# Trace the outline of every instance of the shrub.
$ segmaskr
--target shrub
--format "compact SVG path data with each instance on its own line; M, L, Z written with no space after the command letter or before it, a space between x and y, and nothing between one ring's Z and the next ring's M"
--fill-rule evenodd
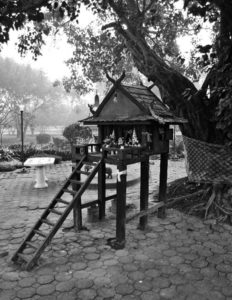
M69 141L71 145L75 143L76 143L77 139L85 139L83 140L91 139L92 137L92 132L90 128L88 127L86 127L80 126L77 122L66 127L63 132L63 136Z
M4 147L0 148L0 161L8 161L12 160L14 156L14 152L10 149L6 147L2 148Z
M48 134L42 133L37 135L36 136L36 140L37 144L46 144L50 142L51 138L52 137Z
M66 141L68 140L60 139L62 138L53 137L53 142L56 149L56 150L60 150L58 151L62 150L66 151L70 150L70 144Z
M70 150L62 151L61 149L61 151L53 149L39 150L33 145L25 145L24 148L24 161L31 157L46 156L56 157L55 158L55 163L58 163L62 158L62 162L63 161L71 160L72 156L71 157L71 152ZM20 143L19 145L14 144L16 145L12 145L13 149L13 151L11 148L11 157L15 159L21 160L21 147Z

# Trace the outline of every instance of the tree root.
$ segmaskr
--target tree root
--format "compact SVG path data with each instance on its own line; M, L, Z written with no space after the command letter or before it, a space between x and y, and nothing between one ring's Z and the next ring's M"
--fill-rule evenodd
M225 184L201 184L199 185L191 183L187 181L183 177L183 179L173 183L170 187L169 198L167 203L167 207L174 207L181 210L190 215L192 214L205 219L215 219L216 222L228 222L232 225L232 189L231 185ZM182 196L178 197L171 197L178 194L178 193ZM192 191L192 193L188 192Z
M204 190L200 190L194 193L178 197L174 198L172 198L168 199L168 201L166 207L171 207L175 204L176 204L181 201L196 197L197 196L201 196L199 195L203 194Z

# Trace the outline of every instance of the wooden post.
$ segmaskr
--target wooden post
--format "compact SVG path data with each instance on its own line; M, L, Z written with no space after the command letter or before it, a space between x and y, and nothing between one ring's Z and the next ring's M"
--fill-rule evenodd
M118 169L119 174L117 180L117 193L116 214L116 245L117 249L121 249L125 247L125 234L126 214L126 177L127 179L126 172L127 168L126 164L122 161L120 161L117 167ZM121 174L120 176L120 172L122 172Z
M140 190L140 211L148 209L148 205L149 189L149 156L147 156L145 161L142 161L141 164L141 171ZM139 225L138 228L142 230L146 229L148 217L147 215L142 217L141 217L139 221Z
M168 153L163 153L161 154L160 167L160 180L159 191L159 195L158 200L164 202L165 205L166 203L166 196L167 182L167 178L168 160ZM165 206L164 206L158 209L158 217L160 218L164 218L165 216Z
M99 209L99 219L101 219L105 217L105 203L106 189L105 168L105 162L103 161L98 172L98 191Z
M73 209L73 223L74 230L76 230L77 231L82 229L82 219L81 202L81 198L74 204ZM76 167L76 166L78 163L77 156L77 152L76 154L77 148L74 146L72 146L72 172ZM80 187L80 184L76 184L72 183L72 188L74 191L78 191ZM73 179L78 180L76 181L81 181L81 174L76 173Z

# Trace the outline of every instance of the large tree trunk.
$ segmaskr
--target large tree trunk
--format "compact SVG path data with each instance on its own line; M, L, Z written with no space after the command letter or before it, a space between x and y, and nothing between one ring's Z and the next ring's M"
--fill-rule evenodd
M115 27L118 33L124 38L126 46L132 55L136 66L140 72L146 76L150 80L157 84L161 91L165 90L163 100L170 108L174 112L179 116L187 119L188 123L181 126L181 131L185 136L213 143L222 143L220 136L216 127L216 123L212 121L212 110L207 105L206 88L198 91L192 82L172 67L167 64L163 59L158 56L154 50L150 48L141 29L139 23L136 18L135 22L128 18L120 7L116 5L113 0L109 0L109 3L116 13L122 23L126 24L126 27L118 24ZM131 0L131 6L135 1Z

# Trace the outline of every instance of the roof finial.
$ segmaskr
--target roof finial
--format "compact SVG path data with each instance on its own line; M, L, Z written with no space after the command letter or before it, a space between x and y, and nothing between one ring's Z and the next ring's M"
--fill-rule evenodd
M123 72L121 76L116 80L109 76L109 75L106 69L105 70L106 76L109 81L110 81L115 85L122 83L121 82L125 77L125 70L123 70Z

